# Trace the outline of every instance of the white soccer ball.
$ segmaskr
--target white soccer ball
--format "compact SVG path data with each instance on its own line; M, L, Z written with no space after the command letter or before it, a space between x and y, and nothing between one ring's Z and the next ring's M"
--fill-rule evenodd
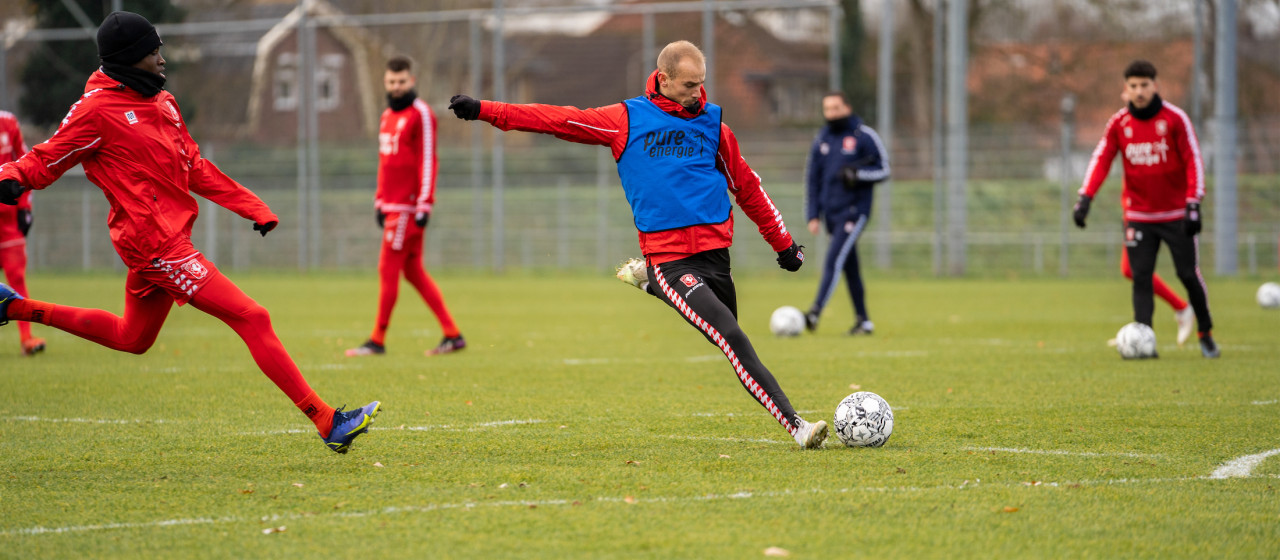
M805 318L803 313L798 308L791 306L782 306L775 310L770 317L770 330L774 335L791 337L798 336L803 330L805 326Z
M1122 327L1116 335L1117 349L1122 357L1126 359L1142 359L1156 357L1157 353L1156 335L1150 326L1135 321Z
M1259 305L1263 308L1271 309L1280 308L1280 284L1273 282L1267 282L1260 286L1256 294L1256 298Z
M834 414L834 429L840 440L848 447L880 447L887 441L892 433L894 423L893 412L886 401L874 393L862 391L849 395L838 404Z

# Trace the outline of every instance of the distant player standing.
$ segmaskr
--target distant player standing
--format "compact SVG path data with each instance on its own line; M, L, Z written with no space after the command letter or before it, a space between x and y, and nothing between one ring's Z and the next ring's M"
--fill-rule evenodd
M28 295L25 278L27 258L26 251L26 239L33 222L32 208L29 191L18 198L16 206L0 205L0 267L3 271L7 282L20 295L24 297ZM0 110L0 164L16 161L27 152L18 121L14 115ZM44 339L33 337L29 323L21 320L18 324L22 353L26 356L33 356L45 349L46 343Z
M192 191L253 222L253 228L264 236L278 225L278 219L260 198L201 157L171 94L163 90L165 62L158 49L163 44L154 26L139 14L113 11L98 29L97 40L102 66L90 76L81 99L72 106L54 136L15 162L0 166L0 203L14 205L30 189L44 189L77 164L82 165L88 178L104 192L111 206L108 222L114 247L128 268L123 318L103 310L78 308L27 299L0 283L0 325L10 320L40 322L115 350L142 355L152 346L174 303L190 305L223 321L242 338L258 366L314 424L328 448L344 454L353 440L366 431L381 407L378 400L353 411L334 410L312 390L274 332L267 310L243 293L191 244L190 236L199 208Z
M436 316L443 331L443 340L426 355L444 354L464 349L467 345L447 308L440 290L423 265L424 234L433 208L437 174L436 135L436 119L430 107L416 96L410 59L398 55L388 61L384 81L389 106L381 116L379 135L379 168L375 208L377 223L384 230L379 261L380 288L378 313L372 336L363 345L346 351L347 357L385 354L385 337L398 295L401 273L417 291Z
M806 173L806 195L805 210L808 228L813 235L817 235L824 224L831 241L824 264L823 273L815 299L805 316L806 326L810 331L815 330L822 312L835 291L840 275L844 275L854 308L855 320L849 335L871 335L874 329L867 310L856 244L870 219L875 183L886 180L890 174L888 155L877 133L854 114L844 93L832 92L824 96L822 102L823 113L827 123L820 131L812 146Z
M1122 198L1125 222L1125 246L1133 277L1132 297L1135 321L1151 326L1154 309L1153 278L1160 241L1168 245L1178 277L1188 291L1188 298L1196 316L1202 354L1207 358L1218 358L1220 351L1211 334L1212 322L1207 300L1207 290L1199 268L1198 237L1202 224L1200 205L1204 195L1204 173L1197 139L1189 118L1181 109L1162 100L1157 92L1156 69L1150 62L1139 60L1131 63L1124 72L1128 104L1111 118L1090 162L1073 215L1076 224L1083 228L1093 198L1103 183L1116 155L1123 152L1124 176Z
M777 209L760 185L760 178L743 160L734 134L721 120L721 108L705 100L705 57L693 43L678 41L667 45L658 56L657 69L649 76L645 94L616 104L584 110L572 107L479 101L463 95L453 96L450 107L459 118L485 121L500 129L540 132L578 143L609 146L617 162L621 182L632 211L644 260L632 259L619 270L619 278L657 297L672 307L726 355L742 385L781 424L802 448L820 447L829 429L824 421L809 423L798 415L768 369L761 362L737 321L737 301L728 248L733 242L733 218L729 192L777 254L778 265L793 272L803 265L804 254L788 232Z

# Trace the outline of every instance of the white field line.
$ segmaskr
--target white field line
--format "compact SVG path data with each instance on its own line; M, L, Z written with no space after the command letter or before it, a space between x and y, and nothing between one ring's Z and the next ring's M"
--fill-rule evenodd
M1053 482L986 483L966 480L961 483L926 487L859 487L828 490L819 488L762 492L742 492L693 496L660 496L656 497L608 496L581 499L511 500L488 502L470 501L434 504L390 506L367 510L321 514L309 513L274 514L259 517L203 517L172 519L147 522L120 522L52 527L37 526L0 531L1 537L80 533L124 529L145 529L177 526L256 522L260 524L308 519L372 517L386 515L486 508L562 506L591 503L632 506L640 504L693 503L729 500L764 499L860 493L916 493L958 490L976 490L984 487L1003 488L1055 488L1086 485L1159 484L1211 480L1208 476L1140 479L1111 479Z
M990 451L1011 453L1053 455L1092 457L1110 457L1117 456L1122 457L1145 458L1158 458L1164 456L1161 454L1152 454L1121 452L1112 452L1108 453L1098 452L1083 452L1060 450L1043 450L1020 448L988 447L963 447L959 449L973 451Z
M438 425L406 426L402 427L396 426L371 426L369 430L385 430L392 431L396 430L417 431L478 431L490 428L507 426L537 424L547 422L540 419L514 419L510 420L485 422L468 425L454 425L450 424ZM315 429L281 429L279 430L241 432L238 435L272 435L306 433L315 433Z
M714 441L740 443L755 443L786 444L795 445L795 441L785 441L757 438L712 437L708 436L667 435L656 434L654 437L683 440L702 441Z
M1261 462L1269 457L1276 455L1280 455L1280 449L1275 449L1261 453L1240 457L1224 464L1209 475L1209 479L1246 478L1251 476L1253 471Z
M763 416L768 417L768 412L737 413L731 412L730 413L712 412L699 412L688 414L688 416L699 417L715 417L756 416ZM823 411L815 410L797 410L797 414L813 414Z
M24 422L72 423L93 424L159 424L173 422L160 419L102 419L80 418L47 418L35 416L15 416L0 418L5 421Z
M1267 405L1280 403L1280 399L1271 399L1273 400L1259 401L1252 401L1251 404L1254 405Z

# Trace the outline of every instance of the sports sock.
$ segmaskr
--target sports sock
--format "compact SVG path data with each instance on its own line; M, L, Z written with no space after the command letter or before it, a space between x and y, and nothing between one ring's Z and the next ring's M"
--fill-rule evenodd
M24 299L22 300L16 300L9 303L6 314L8 320L19 321L35 322L51 326L54 304L30 299Z
M442 294L437 285L423 267L420 259L410 262L405 268L405 277L419 293L424 301L436 316L445 337L452 338L460 336L460 332L453 319L446 305Z
M320 434L324 437L328 437L331 431L334 408L325 403L313 390L309 394L295 404L308 418L312 420Z
M1200 331L1198 334L1198 338L1201 339L1211 336L1211 331Z

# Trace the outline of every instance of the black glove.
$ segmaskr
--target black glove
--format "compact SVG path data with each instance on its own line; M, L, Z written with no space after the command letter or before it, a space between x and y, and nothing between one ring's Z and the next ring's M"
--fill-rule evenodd
M457 118L468 120L475 120L479 117L481 106L480 101L465 95L460 94L450 98L450 103L448 109L453 111Z
M278 221L274 220L266 222L265 224L254 223L253 228L256 231L260 232L261 236L265 237L267 233L271 231L278 225Z
M381 228L385 228L385 214L379 209L375 209L376 215L376 221L380 229Z
M415 215L415 223L418 227L422 228L426 228L429 221L430 216L430 212L421 212Z
M19 197L27 190L17 180L7 179L0 182L0 203L11 205L17 205Z
M1194 236L1200 233L1202 229L1202 222L1200 210L1200 204L1196 202L1187 203L1186 212L1186 218L1184 222L1184 232L1189 236Z
M28 234L33 222L33 216L31 210L27 209L19 209L17 214L18 222L18 229L25 238Z
M1091 197L1087 195L1081 195L1073 209L1073 219L1078 228L1082 229L1086 227L1086 218L1090 209Z
M778 251L777 261L780 267L790 272L794 272L799 270L803 264L804 260L803 246L798 245L793 242L791 246L782 251Z
M843 185L846 189L852 189L856 187L858 182L857 174L858 168L851 165L842 167L840 171L841 178Z

